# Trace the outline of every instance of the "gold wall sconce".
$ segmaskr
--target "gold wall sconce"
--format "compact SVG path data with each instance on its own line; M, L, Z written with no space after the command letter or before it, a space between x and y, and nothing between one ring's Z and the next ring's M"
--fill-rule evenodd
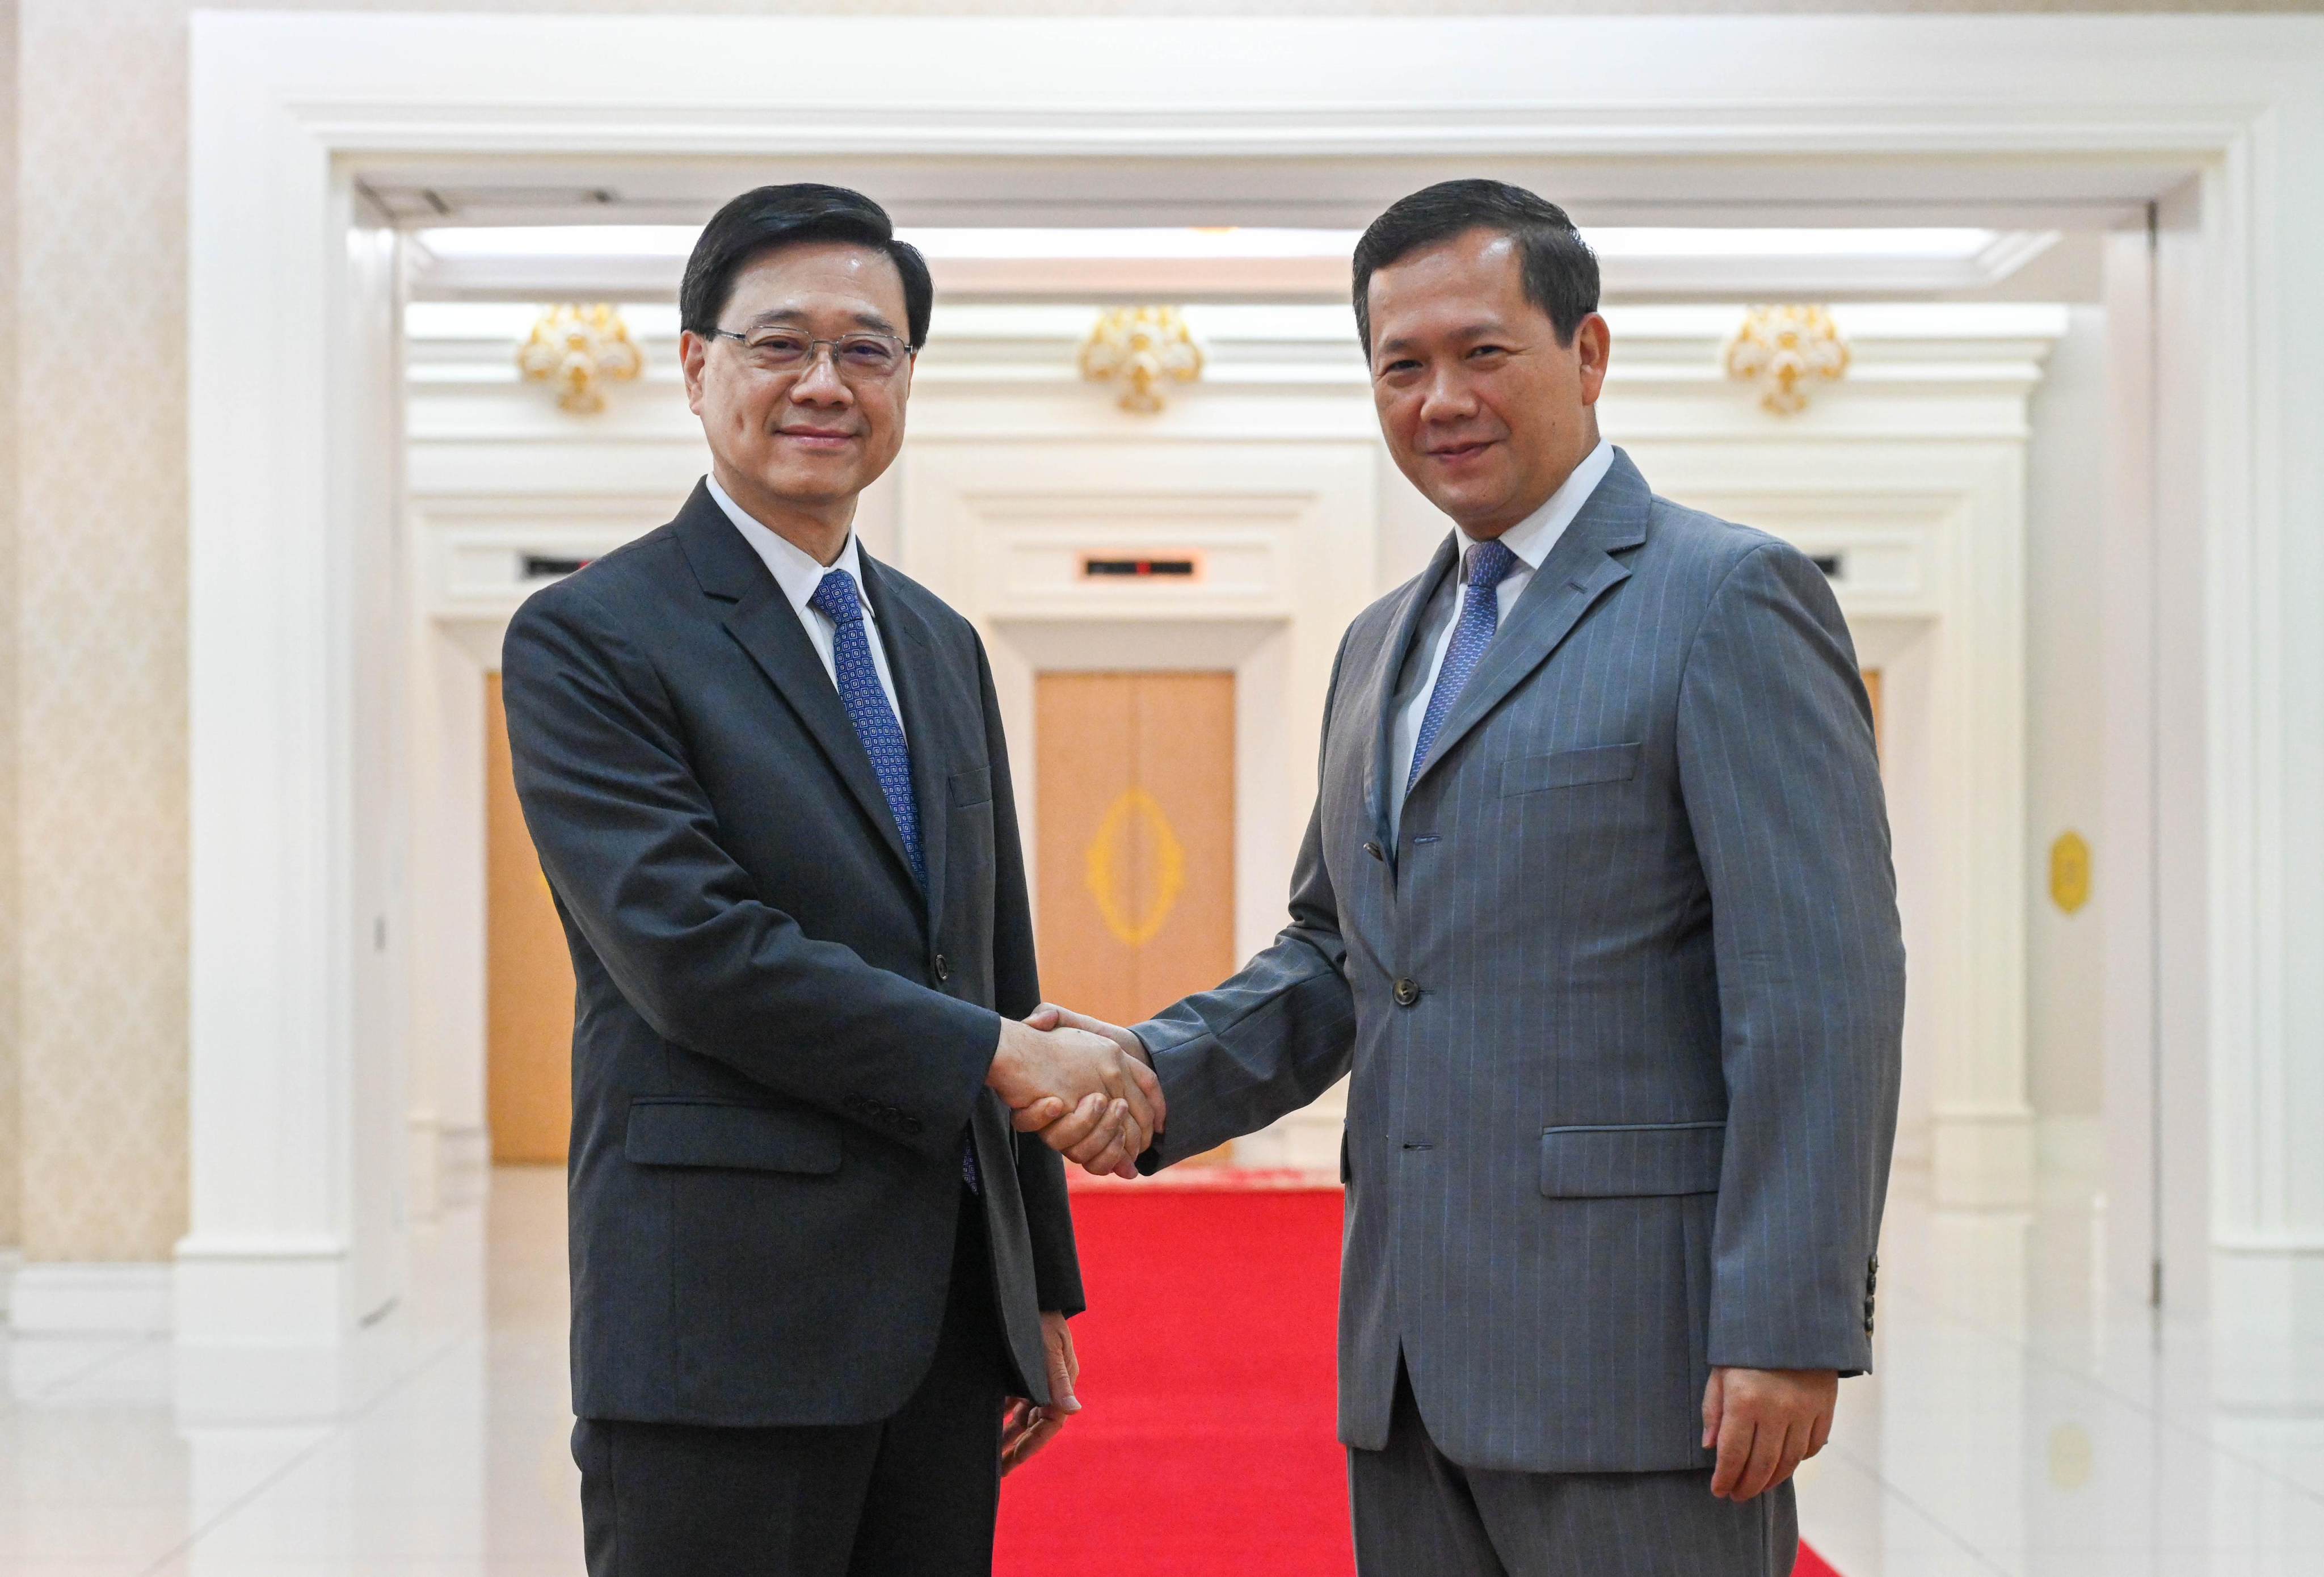
M1148 414L1159 411L1166 403L1158 387L1165 380L1189 384L1200 377L1206 360L1178 309L1164 305L1115 308L1102 314L1081 348L1078 364L1085 381L1123 384L1119 402L1125 410Z
M633 381L642 373L643 357L618 309L610 303L560 303L545 308L517 354L517 364L527 381L553 384L559 408L576 414L592 414L603 410L605 402L600 381Z
M1762 409L1781 417L1798 413L1810 402L1806 383L1837 382L1845 375L1851 359L1851 351L1840 336L1828 309L1812 304L1754 307L1725 349L1724 364L1729 378L1755 384L1760 390Z
M2090 894L2091 874L2091 854L2088 844L2078 833L2068 831L2061 835L2052 844L2050 858L2050 890L2053 901L2061 912L2071 916L2086 905Z

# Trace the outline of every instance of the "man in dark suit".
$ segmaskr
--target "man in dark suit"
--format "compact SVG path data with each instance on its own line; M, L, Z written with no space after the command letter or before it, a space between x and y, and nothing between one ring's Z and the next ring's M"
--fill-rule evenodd
M503 682L518 790L567 936L578 983L569 1196L575 1439L592 1577L866 1577L989 1572L1000 1473L1038 1449L1076 1406L1067 1318L1084 1306L1059 1157L1012 1130L1010 1111L1109 1125L1108 1167L1144 1148L1161 1112L1153 1076L1102 1037L1023 1026L1038 996L1024 872L993 681L973 627L925 589L872 559L851 533L858 494L894 460L933 293L925 263L868 198L825 186L753 190L717 214L696 244L680 291L685 383L715 462L676 520L530 598L508 631Z

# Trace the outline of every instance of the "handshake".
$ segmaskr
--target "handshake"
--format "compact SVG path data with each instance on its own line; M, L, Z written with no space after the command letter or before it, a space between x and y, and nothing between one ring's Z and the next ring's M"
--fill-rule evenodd
M1094 1175L1137 1176L1135 1162L1164 1124L1167 1112L1159 1084L1137 1038L1128 1030L1046 1003L1022 1023L1006 1020L985 1081L1012 1110L1019 1132L1038 1133L1049 1147Z

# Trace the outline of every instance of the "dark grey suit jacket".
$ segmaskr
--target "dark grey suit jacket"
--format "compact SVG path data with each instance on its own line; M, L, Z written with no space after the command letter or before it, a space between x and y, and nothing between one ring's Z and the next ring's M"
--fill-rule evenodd
M1663 1471L1702 1466L1700 1406L1711 1365L1863 1370L1871 1363L1872 1278L1897 1101L1904 964L1869 706L1837 601L1812 562L1776 539L1658 500L1619 450L1611 470L1524 591L1440 733L1391 845L1385 800L1393 692L1429 600L1454 565L1449 541L1423 575L1360 615L1344 637L1326 703L1319 798L1294 878L1290 926L1235 978L1141 1026L1169 1100L1169 1130L1140 1163L1149 1169L1206 1149L1311 1101L1353 1065L1342 1169L1349 1188L1341 1330L1341 1438L1357 1447L1385 1445L1399 1352L1434 1441L1466 1466L1539 1471Z
M1043 1145L1019 1142L984 1079L1004 1014L1021 1017L1038 1003L1030 918L1001 726L982 648L971 625L919 586L863 556L863 582L886 646L912 760L929 890L920 891L874 772L832 682L771 574L701 486L675 521L530 598L504 642L504 694L519 796L566 928L577 979L569 1221L574 1408L583 1417L734 1425L845 1424L881 1419L901 1407L931 1362L943 1317L962 1184L963 1133L974 1132L1000 1302L1025 1395L1047 1399L1038 1312L1084 1306L1060 1159Z

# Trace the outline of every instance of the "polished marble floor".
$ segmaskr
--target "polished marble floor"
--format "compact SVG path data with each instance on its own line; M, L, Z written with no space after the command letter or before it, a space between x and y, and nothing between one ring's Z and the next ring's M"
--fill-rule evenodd
M264 1355L187 1352L153 1342L0 1339L0 1573L11 1577L570 1577L580 1571L576 1478L567 1450L560 1173L526 1169L496 1174L485 1206L453 1213L424 1236L411 1300L334 1360L300 1363ZM1832 1447L1802 1475L1806 1534L1846 1577L2316 1577L2324 1572L2324 1347L2155 1324L2138 1308L2107 1309L2093 1296L2095 1213L2069 1189L2029 1213L1965 1214L1927 1209L1909 1176L1900 1178L1883 1253L1880 1374L1847 1384Z

